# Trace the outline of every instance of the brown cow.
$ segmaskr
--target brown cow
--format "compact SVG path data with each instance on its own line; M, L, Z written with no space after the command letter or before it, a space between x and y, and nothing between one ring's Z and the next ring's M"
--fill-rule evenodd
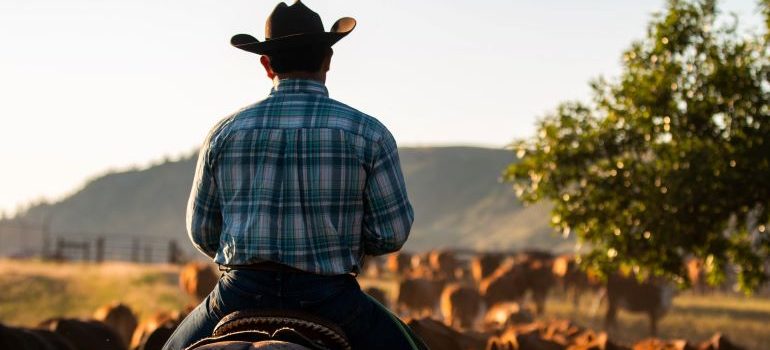
M103 306L96 310L93 316L93 318L106 324L114 329L120 336L123 343L126 347L130 346L132 336L138 324L137 318L129 307L119 302L115 302Z
M484 301L476 288L453 283L446 286L441 294L440 303L440 308L446 324L461 329L472 329L482 315L484 310Z
M698 349L701 350L744 350L746 349L733 343L726 337L720 333L716 333L708 340L702 343L701 344Z
M366 255L363 260L362 265L362 274L367 277L374 278L381 278L383 274L385 267L385 259L381 256L374 256Z
M6 327L0 323L0 349L37 350L78 350L67 339L60 335L49 330L37 329L30 329L11 327Z
M487 350L517 350L521 349L518 342L517 338L517 334L516 329L508 328L499 335L489 339L485 348Z
M430 264L429 259L430 252L424 252L420 253L412 254L410 260L410 269L413 270L426 269L430 268Z
M693 289L696 293L703 294L706 290L706 286L704 272L704 267L703 260L696 258L690 258L685 260L685 268L687 272L688 279Z
M638 342L634 344L632 350L696 350L696 348L686 340L663 340L655 338L649 338Z
M446 280L446 278L442 277L428 265L426 263L421 265L417 265L411 268L408 272L401 276L403 278L420 278L434 280L440 279L442 280Z
M484 327L486 329L502 329L508 326L513 325L532 322L534 318L531 312L525 308L522 308L519 303L511 302L506 302L502 303L497 303L486 311L483 321Z
M410 314L419 316L425 314L430 315L434 313L438 308L441 293L445 284L444 280L434 280L423 278L406 278L399 283L399 292L396 305L400 312L406 314Z
M552 260L535 254L526 253L521 255L517 255L514 259L508 259L490 276L481 282L480 289L489 307L499 302L516 301L523 299L528 291L536 305L536 312L541 315L545 309L545 301L548 292L555 283L555 278L551 271Z
M159 312L142 321L136 329L132 337L131 344L131 349L148 350L160 349L176 327L186 315L186 312Z
M566 346L551 340L547 339L540 334L541 325L537 324L532 324L524 327L508 327L501 335L489 339L487 343L486 349L491 350L520 350L527 349L550 350L566 350Z
M180 287L198 302L206 298L216 285L218 281L219 277L211 265L200 262L190 262L183 267L180 273L179 278Z
M453 251L440 250L436 251L431 251L428 256L429 267L441 278L454 279L456 269L460 267L460 265Z
M579 265L574 254L565 254L554 258L552 269L553 273L573 304L573 312L578 311L580 296L585 293L590 291L597 292L602 288L602 284L597 275L586 271L582 270Z
M428 318L412 319L407 321L407 325L422 339L429 349L454 350L480 350L485 349L489 336L485 334L475 333L462 333L436 320Z
M591 330L585 330L571 340L573 344L567 349L572 350L595 350L599 349L604 350L630 350L627 347L616 344L608 339L607 333L603 332L598 333L598 334Z
M617 324L617 314L620 307L631 312L642 312L648 314L650 321L650 334L654 336L657 332L657 321L668 312L672 305L672 301L675 291L673 286L658 280L650 279L640 283L634 275L623 275L618 273L608 277L606 289L606 297L608 302L608 306L605 319L605 328L614 328Z
M460 282L467 283L472 283L477 285L473 279L471 273L470 264L465 264L456 268L454 272L454 276L453 280Z
M153 332L148 333L146 337L140 341L139 345L135 350L162 350L162 349L166 342L171 336L176 329L179 324L174 322L170 321L160 325L152 331Z
M567 320L555 320L547 322L540 321L536 322L509 325L496 337L490 339L487 349L508 350L530 349L551 350L631 350L623 346L610 342L606 333L597 333L591 330L580 327Z
M471 273L476 283L481 283L482 280L488 277L497 270L506 259L506 255L495 253L483 253L473 257L471 260Z
M555 257L549 252L531 250L515 256L516 266L520 266L523 273L523 278L526 283L525 289L530 292L530 296L536 305L536 313L541 316L545 310L545 302L548 292L553 288L556 283L556 279L552 272L553 258Z
M77 350L126 350L127 348L122 342L119 334L109 326L99 321L93 320L84 320L61 318L54 318L42 322L39 326L39 328L51 331L60 335L69 341Z
M386 265L386 269L393 274L400 276L406 275L409 271L411 267L411 255L407 253L403 252L398 252L391 254L387 255Z
M491 307L498 303L510 301L517 301L524 297L526 290L524 287L525 282L520 269L515 266L513 259L506 259L493 274L481 281L479 289L485 300L488 307Z

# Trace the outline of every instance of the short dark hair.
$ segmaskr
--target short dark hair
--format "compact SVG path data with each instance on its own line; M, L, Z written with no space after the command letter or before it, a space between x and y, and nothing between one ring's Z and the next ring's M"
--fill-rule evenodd
M270 66L275 73L304 72L318 72L321 68L326 55L331 53L332 49L327 46L322 46L315 45L311 46L307 46L285 49L278 52L268 54L270 61Z

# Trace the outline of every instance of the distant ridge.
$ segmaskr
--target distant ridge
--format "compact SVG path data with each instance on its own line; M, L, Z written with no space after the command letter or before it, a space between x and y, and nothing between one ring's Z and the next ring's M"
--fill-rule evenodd
M401 161L411 201L415 209L416 220L406 249L414 251L446 247L489 250L503 250L525 248L540 248L562 250L570 249L573 243L555 235L548 225L548 208L543 205L524 207L515 197L509 185L500 183L498 178L505 166L516 159L512 151L475 147L419 147L400 149ZM176 161L170 161L141 170L114 172L91 180L79 191L56 203L35 205L13 219L38 224L48 217L53 234L68 232L84 232L111 235L142 235L163 238L177 238L187 249L192 249L187 240L184 225L185 208L192 180L196 157L192 156Z

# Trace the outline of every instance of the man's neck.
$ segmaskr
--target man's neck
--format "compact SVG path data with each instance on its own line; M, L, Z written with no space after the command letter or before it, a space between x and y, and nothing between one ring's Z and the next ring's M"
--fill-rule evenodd
M319 82L325 84L326 74L321 72L292 72L288 73L284 73L276 75L273 80L275 86L279 80L288 79L295 79L314 80Z

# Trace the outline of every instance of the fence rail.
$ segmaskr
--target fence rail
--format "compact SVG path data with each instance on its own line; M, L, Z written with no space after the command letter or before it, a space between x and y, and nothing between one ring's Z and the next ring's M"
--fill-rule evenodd
M187 260L187 255L176 240L149 235L131 234L103 234L68 231L58 231L45 224L13 223L0 223L0 256L13 257L37 257L43 259L77 261L92 261L97 263L107 261L128 261L140 263L181 263Z

